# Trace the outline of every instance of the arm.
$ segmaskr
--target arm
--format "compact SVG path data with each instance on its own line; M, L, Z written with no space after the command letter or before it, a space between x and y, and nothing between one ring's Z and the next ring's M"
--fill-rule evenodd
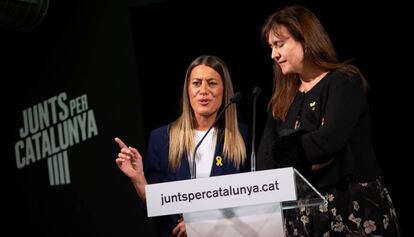
M148 146L146 153L146 157L144 161L144 167L145 175L146 179L149 184L170 181L169 176L168 160L169 144L169 135L168 128L169 127L165 126L154 130L150 134ZM183 218L181 217L176 224L171 233L175 237L186 236L186 232L185 225Z
M358 78L340 77L335 79L329 87L329 93L327 103L324 112L324 124L317 130L310 132L303 130L286 130L284 135L280 137L273 136L272 154L274 161L276 167L284 167L293 166L306 176L311 170L315 171L323 168L332 163L336 153L344 149L355 131L360 117L367 105L365 94Z
M146 179L144 175L142 157L138 151L138 150L132 147L128 147L121 139L115 137L115 141L119 146L121 150L116 159L116 162L120 170L128 177L129 177L137 192L139 196L144 203L146 202L145 187L147 183Z
M262 136L260 142L257 155L257 170L263 170L276 168L276 164L272 156L272 146L274 142L277 138L276 126L276 122L273 118L271 114L269 114L267 118L266 124L264 128Z
M324 112L324 124L317 130L304 135L301 138L301 142L303 146L306 156L311 164L322 164L330 161L330 160L335 153L342 150L349 141L358 123L360 116L367 104L364 92L358 78L338 78L330 87L326 108Z

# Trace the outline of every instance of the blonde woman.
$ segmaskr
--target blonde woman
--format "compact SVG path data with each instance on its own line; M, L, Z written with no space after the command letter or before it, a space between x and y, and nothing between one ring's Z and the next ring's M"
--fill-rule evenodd
M190 65L187 71L184 83L182 98L182 114L172 123L151 131L146 158L143 165L143 160L137 149L127 146L120 138L115 138L121 149L116 161L121 171L130 178L140 198L145 202L145 184L150 183L156 183L189 179L192 161L192 155L196 144L213 124L220 110L228 103L233 95L233 86L227 66L219 57L207 55L202 55L194 60ZM216 125L207 135L197 150L196 157L196 173L198 178L237 173L248 170L246 166L246 155L247 127L239 124L237 118L236 106L232 104L226 110ZM157 218L162 236L186 236L185 225L180 215L172 215Z

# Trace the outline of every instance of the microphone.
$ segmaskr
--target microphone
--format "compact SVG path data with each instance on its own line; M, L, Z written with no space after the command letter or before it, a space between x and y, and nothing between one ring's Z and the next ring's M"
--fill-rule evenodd
M215 120L211 126L200 140L195 147L193 154L192 160L191 179L195 179L196 177L196 152L202 142L210 131L212 129L223 114L224 112L231 104L236 103L241 100L242 97L240 92L236 92L230 99L230 101L220 112L216 117Z
M242 97L241 93L240 92L236 92L230 99L231 104L232 103L236 103L240 101Z
M252 92L253 100L253 110L252 129L252 139L251 158L251 170L252 172L256 171L256 164L255 145L255 137L256 111L256 101L257 97L261 94L261 88L256 86L253 90Z

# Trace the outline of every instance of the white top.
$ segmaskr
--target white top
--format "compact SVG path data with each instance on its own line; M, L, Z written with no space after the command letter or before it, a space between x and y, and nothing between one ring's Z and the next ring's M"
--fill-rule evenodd
M196 178L201 178L210 177L212 165L214 159L216 144L216 135L215 128L213 128L204 139L201 144L197 150L196 155ZM197 144L205 134L208 131L195 131L195 144ZM189 163L191 168L192 160L190 159Z

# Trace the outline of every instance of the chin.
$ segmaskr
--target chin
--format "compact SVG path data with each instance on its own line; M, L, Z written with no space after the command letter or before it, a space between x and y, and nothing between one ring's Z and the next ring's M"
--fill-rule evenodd
M289 70L282 70L282 74L284 75L288 75L293 73L293 71Z
M209 110L208 111L206 110L198 110L197 113L198 114L202 116L209 116L213 113Z
M209 111L210 112L206 112L202 113L204 112L200 113L202 116L208 117L212 115L213 113Z

